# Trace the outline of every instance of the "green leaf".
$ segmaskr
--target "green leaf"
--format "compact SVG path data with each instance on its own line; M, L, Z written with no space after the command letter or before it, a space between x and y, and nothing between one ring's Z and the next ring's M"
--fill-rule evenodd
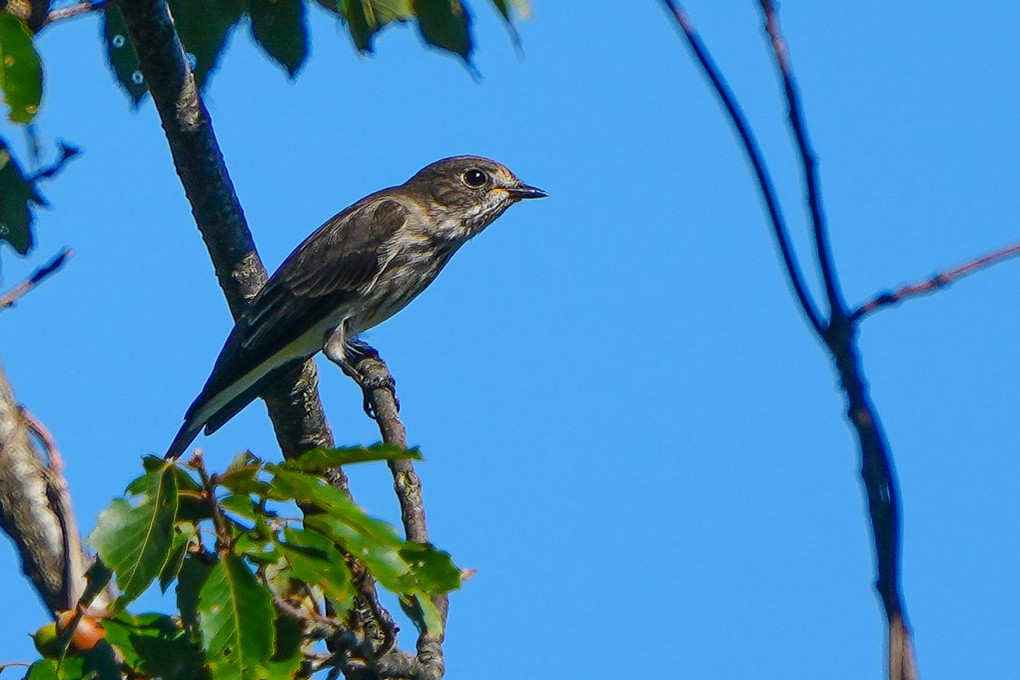
M270 594L258 581L240 557L226 554L211 570L199 593L198 611L203 647L213 679L258 680L260 668L273 654L274 612Z
M34 200L35 192L31 184L26 179L3 139L0 139L0 242L7 241L20 255L26 255L34 244L34 237L31 229L33 218L29 203Z
M131 483L128 488L135 504L119 498L99 515L96 528L90 536L90 543L95 547L104 563L114 571L121 594L115 606L122 607L140 595L160 573L170 553L174 535L173 529L178 503L178 487L172 464L164 463L162 469L155 469Z
M199 87L204 88L212 72L216 69L231 31L237 26L244 14L244 4L239 0L171 0L169 4L176 28L187 55Z
M178 525L174 530L171 548L167 559L159 575L159 585L161 592L165 592L178 576L187 555L187 549L192 538L197 532L197 528L193 525Z
M90 606L95 597L106 588L112 577L112 570L103 563L102 560L97 558L89 567L85 572L86 585L79 601L84 607Z
M421 460L422 456L417 448L406 449L390 444L378 443L368 447L333 448L334 449L317 448L302 454L299 458L286 461L283 466L290 469L306 472L315 472L320 473L335 468L350 464L373 461L406 459Z
M470 33L470 16L467 10L459 0L412 0L413 9L417 16L418 28L423 38L430 44L457 54L466 62L470 62L470 54L473 48Z
M406 615L412 620L419 632L424 631L433 636L441 637L443 630L443 622L441 613L429 596L424 593L417 592L407 595L400 596L399 604Z
M288 572L291 577L313 586L318 586L331 601L342 616L353 602L356 593L352 581L352 576L346 564L344 557L326 537L314 531L285 528L284 533L285 541L276 542L289 567Z
M292 618L281 614L275 621L275 651L272 657L264 666L265 673L264 680L294 680L303 661L303 657L301 648L303 631L300 623Z
M0 90L9 109L8 117L12 122L24 124L32 120L38 111L42 95L43 75L40 59L33 45L31 32L25 23L19 18L6 12L0 12Z
M198 618L199 594L205 583L211 569L210 565L188 554L185 559L181 569L178 574L176 591L177 605L182 620L187 628L194 631L198 629Z
M419 587L426 593L437 594L449 592L460 588L462 584L462 574L460 569L455 566L450 555L446 552L440 550L429 544L407 542L400 550L400 554L409 564Z
M25 680L77 680L85 677L84 666L82 659L74 657L66 657L59 662L51 659L43 659L33 663L25 676Z
M357 49L362 52L373 52L373 37L389 23L406 21L414 16L410 0L340 0L340 11L344 18Z
M119 670L113 649L109 643L101 639L92 649L77 651L75 655L83 660L83 674L91 680L122 680L122 676Z
M137 106L148 90L142 73L137 55L129 39L128 32L121 13L116 3L110 2L103 7L103 37L108 64L119 84L132 101L133 106Z
M125 664L138 674L154 677L171 678L185 678L200 680L208 677L199 648L189 640L186 632L169 616L158 614L131 615L123 612L103 622L107 633L106 640L120 652Z
M308 55L308 33L303 0L250 0L251 29L253 37L270 57L284 67L293 79Z

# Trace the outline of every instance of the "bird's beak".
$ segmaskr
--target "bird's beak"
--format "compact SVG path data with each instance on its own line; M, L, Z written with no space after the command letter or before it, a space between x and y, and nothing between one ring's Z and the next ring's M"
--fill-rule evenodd
M508 193L515 200L542 198L548 195L545 191L522 183L515 187L511 187L507 189Z

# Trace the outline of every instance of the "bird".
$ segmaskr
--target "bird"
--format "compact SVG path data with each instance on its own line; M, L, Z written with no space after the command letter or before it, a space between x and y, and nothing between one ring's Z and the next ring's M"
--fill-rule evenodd
M215 432L262 393L291 368L321 351L351 376L355 360L372 350L357 337L393 316L429 286L457 250L519 201L547 197L547 192L522 182L503 164L478 156L455 156L430 163L404 183L370 194L333 216L297 246L244 309L224 343L206 384L185 414L184 421L165 454L166 459L178 459L204 428L206 436Z

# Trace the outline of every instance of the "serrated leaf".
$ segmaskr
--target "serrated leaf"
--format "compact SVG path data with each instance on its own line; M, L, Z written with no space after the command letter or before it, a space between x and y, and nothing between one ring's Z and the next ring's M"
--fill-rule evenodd
M169 4L174 23L199 87L204 88L213 72L217 67L224 48L231 32L239 23L244 13L244 6L240 0L171 0Z
M203 647L213 679L258 680L260 667L273 655L274 611L270 594L258 581L241 558L226 553L212 568L199 593L198 611Z
M290 469L306 472L320 472L350 464L375 461L404 459L421 460L422 456L417 448L406 449L390 444L378 443L368 447L332 448L334 449L318 448L306 452L298 458L286 461L283 466Z
M470 54L473 47L470 32L470 14L460 0L412 0L412 6L417 18L419 31L428 44L456 53L466 62L470 62Z
M140 595L159 574L167 560L173 541L173 527L178 507L178 487L172 464L164 464L163 468L154 470L137 479L128 486L135 504L119 499L101 513L89 541L95 547L104 563L114 571L121 594L115 605L120 608Z
M103 39L108 64L119 84L132 101L133 106L137 106L148 90L142 73L137 55L129 39L127 28L117 4L112 2L103 6Z
M351 575L343 556L325 536L313 531L288 528L284 530L284 541L276 542L289 567L289 576L312 586L318 586L333 603L341 617L353 602L355 593Z
M0 139L0 242L7 241L20 255L26 255L34 245L34 236L31 228L33 220L30 204L35 194L34 188L26 179L3 139Z
M270 57L284 67L293 79L308 56L308 31L303 0L250 0L251 29L253 37Z
M0 89L3 93L3 98L9 109L8 117L12 122L24 124L30 122L38 111L42 94L43 76L41 62L33 44L31 31L22 19L6 12L0 12Z
M413 17L414 13L411 7L411 0L340 0L340 9L356 47L360 52L373 52L373 37L384 27L390 23L406 21Z

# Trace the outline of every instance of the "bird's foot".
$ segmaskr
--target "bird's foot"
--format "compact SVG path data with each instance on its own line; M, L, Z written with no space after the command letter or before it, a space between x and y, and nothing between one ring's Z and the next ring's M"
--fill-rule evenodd
M377 414L372 405L372 394L375 390L382 389L388 390L392 397L396 411L400 411L400 402L395 389L395 382L388 369L373 350L373 354L364 353L354 361L346 360L340 364L342 370L360 386L363 392L363 409L370 418L377 419ZM365 359L373 359L366 363Z

